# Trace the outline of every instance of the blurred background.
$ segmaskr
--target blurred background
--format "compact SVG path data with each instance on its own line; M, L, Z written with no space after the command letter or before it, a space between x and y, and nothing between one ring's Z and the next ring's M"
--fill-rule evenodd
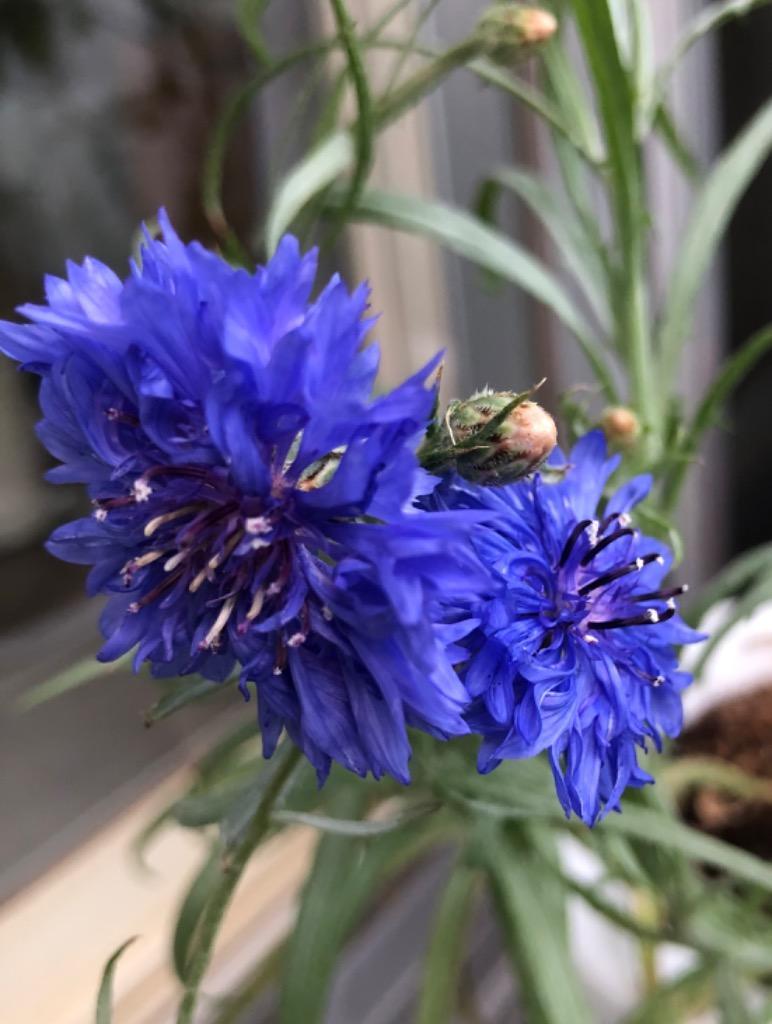
M166 205L182 237L212 241L201 205L202 173L211 136L227 97L250 76L251 60L235 28L234 0L0 0L0 316L13 318L16 305L41 298L44 273L61 274L65 261L92 254L122 272L142 221ZM211 712L186 714L147 732L140 715L153 698L149 682L113 677L19 717L13 701L29 687L96 648L96 608L82 601L83 572L49 558L41 544L55 524L77 512L82 499L76 491L42 482L48 459L35 439L36 382L0 362L0 655L4 667L0 712L0 898L13 910L32 888L94 853L105 830L194 754L214 728ZM439 346L448 349L447 393L464 394L489 382L519 390L547 375L546 404L585 372L574 350L541 309L511 289L490 289L475 270L421 241L363 227L347 233L336 254L351 280L371 278L387 379L395 380L417 367ZM468 205L486 168L515 159L551 175L543 138L527 115L461 72L381 139L374 173L377 184L400 191L437 195ZM684 576L699 584L732 555L771 538L772 492L764 473L772 458L772 365L768 360L739 391L725 429L713 437L684 502L681 521L689 554ZM760 10L695 48L675 82L674 110L698 158L706 162L772 92L772 10ZM696 345L682 379L686 403L694 398L719 358L772 319L772 294L767 279L772 258L772 169L766 167L740 206L721 260L703 297ZM242 240L255 236L275 180L308 145L316 92L324 83L324 69L310 64L262 91L234 134L226 166L224 193L227 216ZM431 876L390 908L357 948L329 1019L335 1024L404 1020L420 928L410 949L393 938L431 893ZM652 148L650 159L657 276L664 281L688 207L689 186L662 152ZM265 21L269 44L278 53L325 31L326 5L310 0L283 0L270 6ZM444 0L434 7L423 28L426 39L448 43L463 36L486 5L480 0ZM699 0L651 0L657 48L664 54ZM513 204L506 214L510 229L548 260L550 247L535 222ZM350 7L363 25L388 7L382 0L352 0ZM511 993L503 989L489 1019L505 1011ZM422 4L416 0L400 15L408 28ZM39 1018L11 1024L59 1024L60 1017ZM378 70L387 81L394 57L387 56ZM372 997L358 1004L356 977ZM219 714L244 713L226 699ZM480 957L491 940L481 922ZM98 935L97 947L107 954L110 942Z

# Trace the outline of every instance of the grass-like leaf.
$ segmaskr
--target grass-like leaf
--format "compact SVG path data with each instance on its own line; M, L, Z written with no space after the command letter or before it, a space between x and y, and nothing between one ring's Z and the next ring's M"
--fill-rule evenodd
M559 890L552 867L546 863L533 842L524 840L519 830L496 830L481 838L478 846L480 858L487 870L495 897L495 906L503 927L530 1021L535 1024L591 1024L593 1017L574 972L566 935L563 908L563 894Z
M598 828L619 832L625 835L684 854L692 860L704 863L727 872L735 878L772 892L772 866L759 858L727 843L702 833L684 824L668 813L650 808L633 805L629 801L624 805L623 813L608 817Z
M352 218L428 237L486 270L518 286L551 309L573 333L594 371L606 395L612 400L616 389L607 365L608 357L597 344L589 328L566 291L552 272L525 249L500 232L483 224L474 216L458 208L417 197L392 194L376 190L368 190L362 196L352 214ZM340 194L332 193L327 200L334 207L341 202Z
M112 989L113 979L118 960L126 949L137 939L136 935L123 943L113 954L108 961L103 972L97 998L95 1024L112 1024Z
M111 663L101 662L91 655L66 668L48 680L25 691L18 699L16 706L20 712L25 712L80 687L126 667L130 664L131 656L127 655Z
M454 867L440 900L426 958L423 982L417 1015L416 1024L446 1024L454 1019L458 1001L459 977L464 956L468 922L480 878L479 872L460 862Z
M483 221L494 226L497 206L501 191L506 189L517 195L540 220L555 243L564 262L581 288L597 319L607 333L610 329L610 315L603 264L576 214L558 194L533 173L517 167L502 167L495 170L480 188L476 210Z
M217 889L222 875L222 850L219 844L215 844L188 890L178 913L172 943L172 960L176 974L183 984L187 983L192 951L195 943L197 930L203 914L210 900Z
M675 378L680 352L689 336L693 320L695 302L701 282L713 259L720 241L741 197L772 149L772 100L768 100L715 164L697 195L676 260L659 330L659 339L662 352L662 381L669 382Z

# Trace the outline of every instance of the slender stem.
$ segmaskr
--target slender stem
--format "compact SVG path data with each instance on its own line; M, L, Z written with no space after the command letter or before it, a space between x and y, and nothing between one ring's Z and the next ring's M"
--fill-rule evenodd
M247 832L224 865L220 886L215 890L202 918L195 953L191 960L186 990L178 1011L177 1024L191 1024L197 1003L201 983L210 962L217 933L234 891L253 852L263 839L271 826L271 814L276 801L301 758L301 751L286 740L283 748L278 753L279 762Z
M357 118L354 130L356 149L356 163L348 187L346 197L339 215L341 224L345 222L348 213L355 206L363 188L372 165L374 144L374 134L373 103L368 79L362 58L360 47L350 16L343 0L330 0L335 17L341 42L347 57L349 74L353 84L357 102Z
M408 44L399 55L392 69L385 90L386 96L396 86L408 57L414 50L420 31L438 4L441 0L429 0L426 7L418 13L408 40Z

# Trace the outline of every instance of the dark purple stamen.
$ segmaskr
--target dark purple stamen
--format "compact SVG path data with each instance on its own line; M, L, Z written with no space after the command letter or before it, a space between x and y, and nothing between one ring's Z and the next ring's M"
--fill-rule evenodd
M559 563L560 567L564 567L575 545L583 533L594 522L590 519L585 519L576 524L568 538L563 548Z
M588 565L597 555L611 544L620 539L627 536L633 536L634 530L630 528L625 528L616 531L596 543L582 558L580 564L584 566Z
M603 587L633 572L640 571L644 566L661 558L660 555L652 553L641 557L617 569L604 574L579 588L578 592L580 596L585 596L593 590Z
M630 596L636 601L667 600L681 595L688 591L688 585L685 584L664 590L642 594L635 594Z

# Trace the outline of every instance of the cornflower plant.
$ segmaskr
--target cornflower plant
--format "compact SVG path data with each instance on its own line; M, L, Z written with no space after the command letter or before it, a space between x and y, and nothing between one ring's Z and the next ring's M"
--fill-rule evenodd
M60 463L51 479L87 485L93 514L56 531L48 544L54 555L92 565L88 589L105 593L103 662L126 656L170 681L146 718L153 723L233 682L257 711L202 759L195 782L144 835L173 823L206 831L212 848L180 912L172 956L182 988L178 1024L192 1022L223 915L252 854L280 830L300 823L321 833L292 932L268 971L263 963L212 1020L232 1021L265 984L279 978L281 1022L321 1022L338 954L383 885L432 850L452 848L455 859L437 910L416 1017L420 1024L447 1024L456 1014L468 926L481 884L490 891L529 1022L588 1023L594 1015L570 954L565 905L576 897L640 942L646 985L631 1021L687 1019L691 1008L715 1004L723 1020L753 1020L747 994L763 1001L771 966L770 865L687 826L677 816L678 778L662 746L681 729L681 692L692 680L680 663L680 647L704 639L678 612L685 585L671 579L678 496L705 434L735 386L772 345L772 326L757 333L721 368L694 411L686 411L676 383L699 289L737 203L772 147L771 100L703 174L695 167L669 110L668 87L679 60L702 36L759 5L750 0L708 4L661 66L655 66L645 0L558 0L539 9L503 0L486 8L472 34L438 53L420 42L429 2L406 39L391 34L401 0L367 30L356 27L344 0L329 0L336 33L290 54L271 54L260 31L266 0L245 0L238 15L258 70L222 112L205 173L204 206L223 256L182 242L162 212L160 239L148 232L125 281L92 260L46 282L46 305L21 308L29 323L2 325L0 348L42 378L40 438ZM291 234L327 245L352 221L421 234L531 295L561 321L580 348L606 408L557 448L554 422L527 391L487 390L438 409L435 361L390 393L372 397L377 364L365 289L350 292L337 277L313 299L315 260ZM547 127L560 176L551 184L523 167L481 168L479 200L471 211L367 187L380 132L461 68L524 106ZM252 240L238 239L225 218L220 182L228 141L258 90L299 63L342 57L345 63L322 106L317 142L279 179L265 223ZM656 133L695 184L692 211L661 303L653 295L645 148ZM558 273L496 226L498 198L513 191L550 233L565 266ZM770 588L767 549L730 568L694 607L744 588L744 597L705 651ZM676 979L658 979L654 951L665 941L691 949L693 967ZM565 855L568 838L589 848L600 869L596 885L577 879ZM392 82L378 94L368 71L372 52L387 49L398 55ZM32 694L31 702L97 675L95 667L80 667ZM100 989L98 1021L109 1022L113 956ZM747 793L750 781L713 765L719 785ZM355 100L350 122L342 112L346 85Z

